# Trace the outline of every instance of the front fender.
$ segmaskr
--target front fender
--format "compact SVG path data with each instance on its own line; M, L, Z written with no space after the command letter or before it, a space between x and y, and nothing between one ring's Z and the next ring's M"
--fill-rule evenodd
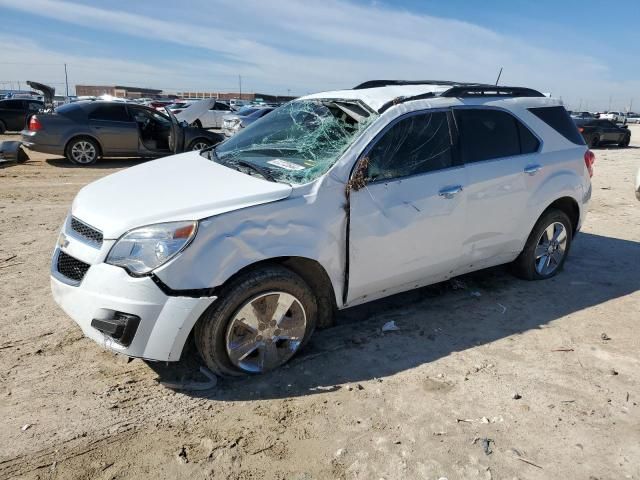
M161 281L174 290L210 289L224 284L229 278L242 269L258 262L280 257L301 257L316 261L325 269L332 283L336 299L341 298L345 261L344 254L346 217L342 205L344 201L343 186L324 190L322 194L298 195L278 201L234 211L202 220L196 237L190 246L175 260L157 270L155 274Z

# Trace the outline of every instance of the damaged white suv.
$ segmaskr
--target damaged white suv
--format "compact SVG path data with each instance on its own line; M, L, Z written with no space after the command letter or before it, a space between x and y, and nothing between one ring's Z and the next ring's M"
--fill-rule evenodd
M191 334L201 356L211 369L223 375L261 373L285 363L306 343L317 326L328 326L338 310L498 264L512 262L518 275L531 280L550 278L562 267L574 236L583 221L590 196L593 156L562 105L532 89L446 82L371 81L350 90L314 94L286 104L217 147L168 157L136 166L94 182L80 190L63 227L52 261L51 280L54 298L92 340L125 355L160 361L178 361Z

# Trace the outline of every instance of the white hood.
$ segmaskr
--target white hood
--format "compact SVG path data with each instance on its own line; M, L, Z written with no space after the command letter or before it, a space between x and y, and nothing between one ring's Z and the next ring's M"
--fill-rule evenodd
M185 121L189 124L191 124L196 120L203 116L215 103L216 99L204 99L193 103L176 115L176 118L180 121Z
M116 239L130 229L151 224L183 220L197 220L230 211L286 198L293 191L290 185L272 182L248 175L206 159L197 152L188 152L145 163L105 177L82 188L73 202L72 213L78 219L101 230L105 239Z

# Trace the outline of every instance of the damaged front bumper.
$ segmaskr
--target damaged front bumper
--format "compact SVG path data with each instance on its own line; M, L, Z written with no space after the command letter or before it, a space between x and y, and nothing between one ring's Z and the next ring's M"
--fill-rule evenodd
M209 305L216 300L216 296L200 297L177 296L163 292L150 276L132 277L122 268L104 263L104 259L114 242L108 239L99 247L94 247L73 234L67 219L52 259L51 270L51 288L54 300L80 327L85 335L108 349L124 355L158 361L178 361L188 336L196 322Z

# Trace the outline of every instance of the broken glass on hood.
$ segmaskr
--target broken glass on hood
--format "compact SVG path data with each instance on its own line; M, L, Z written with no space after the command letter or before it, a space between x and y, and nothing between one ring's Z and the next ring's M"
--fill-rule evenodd
M378 115L356 101L324 99L292 101L268 114L211 151L202 153L213 160L252 175L259 175L269 180L287 183L302 184L313 180L326 172L340 157L351 143L367 128Z

